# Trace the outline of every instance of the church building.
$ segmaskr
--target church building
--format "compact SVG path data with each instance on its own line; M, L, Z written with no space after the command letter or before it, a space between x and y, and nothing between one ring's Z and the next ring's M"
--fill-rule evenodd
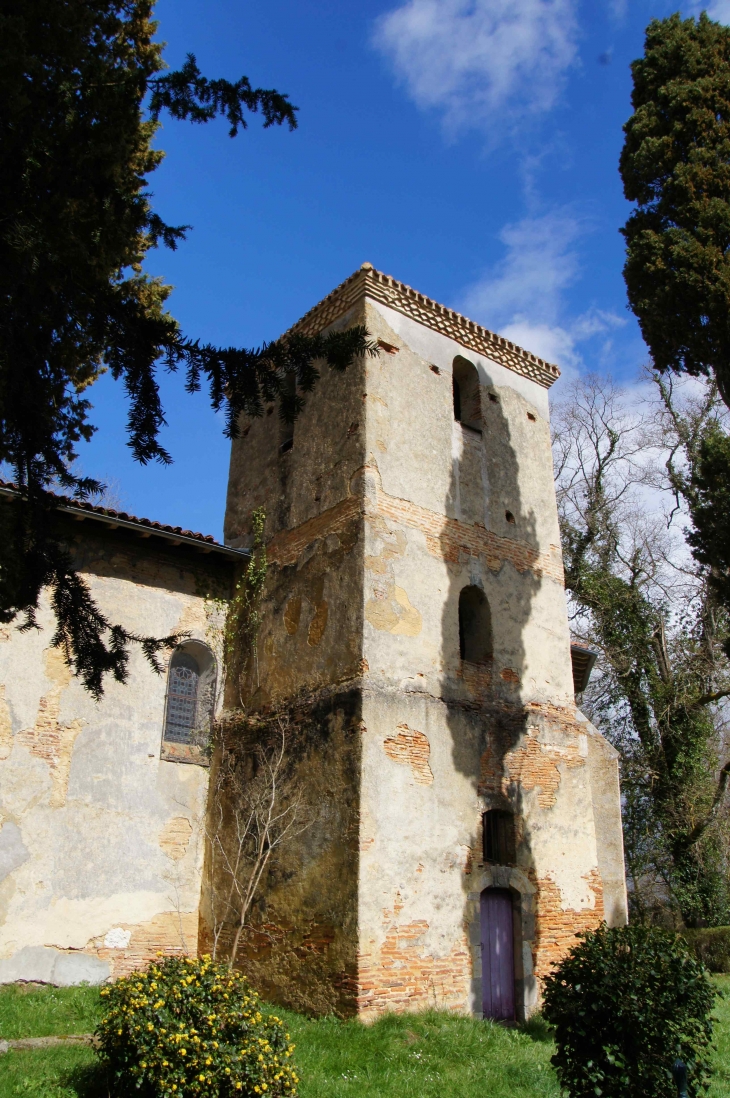
M296 768L316 818L273 855L256 913L268 933L244 949L241 965L264 995L298 1009L373 1018L384 1012L437 1008L501 1019L524 1018L539 1004L540 980L586 928L627 921L617 754L575 706L594 657L570 644L550 446L548 389L558 376L557 368L365 264L290 329L309 334L362 324L379 349L340 373L326 369L292 428L283 424L273 408L245 423L232 445L224 542L88 505L64 504L64 519L77 564L107 615L139 633L190 633L158 678L135 653L128 685L107 684L102 702L93 702L51 646L52 615L44 609L41 632L0 633L0 980L101 981L142 964L159 950L195 952L209 940L206 858L209 762L198 735L231 703L222 674L222 627L235 580L251 544L251 513L263 506L268 565L255 660L236 689L236 703L263 720L282 715L304 731ZM0 505L12 503L13 489L0 489Z

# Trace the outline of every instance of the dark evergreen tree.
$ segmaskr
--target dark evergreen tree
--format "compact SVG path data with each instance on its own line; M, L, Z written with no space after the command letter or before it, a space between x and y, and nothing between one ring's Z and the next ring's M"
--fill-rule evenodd
M657 371L713 376L725 404L730 408L730 27L711 21L704 12L698 19L682 19L679 14L652 22L647 29L644 56L632 64L634 113L625 126L626 139L619 164L626 197L638 205L622 230L628 246L624 273L630 306L636 315ZM717 420L698 441L685 493L694 528L690 540L698 560L710 567L710 580L726 609L730 607L730 440L722 423Z
M697 19L683 19L677 14L663 20L654 20L647 29L644 56L632 64L634 113L625 126L626 139L619 164L626 198L638 204L622 230L628 246L624 273L630 305L638 319L656 369L715 376L722 397L730 407L730 111L730 28L713 22L704 13Z
M171 288L144 272L145 253L160 244L174 249L184 237L186 226L168 226L152 208L146 181L164 156L151 145L161 111L199 124L223 114L233 136L247 125L247 113L261 113L264 126L296 125L296 108L277 90L253 89L245 76L235 82L205 79L191 54L180 71L163 72L162 46L154 41L153 0L1 0L0 15L0 460L11 467L21 498L0 513L0 621L8 622L24 614L24 627L33 627L42 588L49 588L58 626L54 639L87 687L98 697L106 672L124 681L131 641L140 641L149 660L173 638L141 638L108 621L98 610L59 538L52 486L83 499L101 486L73 472L77 443L93 434L85 390L106 369L123 384L129 403L129 444L139 462L171 461L157 438L164 419L156 377L158 368L183 369L190 393L206 384L214 408L226 407L226 434L234 436L239 413L261 414L262 403L281 397L282 416L293 419L318 376L317 359L339 370L370 347L361 327L322 338L295 337L256 349L217 348L186 337L164 306ZM293 392L282 381L293 370L299 383Z

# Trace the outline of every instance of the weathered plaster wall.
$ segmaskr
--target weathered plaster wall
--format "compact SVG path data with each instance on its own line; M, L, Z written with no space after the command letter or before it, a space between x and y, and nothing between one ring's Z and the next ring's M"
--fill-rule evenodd
M250 545L250 511L265 506L268 566L255 659L244 659L227 685L227 705L265 714L276 709L292 722L291 750L297 754L300 778L313 824L275 853L268 872L264 901L254 915L260 931L244 943L242 965L267 996L304 1011L353 1013L357 992L357 945L358 831L361 724L363 520L364 363L357 363L343 375L326 369L294 426L292 449L281 453L278 430L270 429L277 409L258 420L244 421L240 438L233 442L225 530L230 545ZM338 322L342 328L363 321L362 310L354 310Z
M313 713L345 683L362 694L361 763L349 770L359 811L358 855L348 845L347 896L357 875L357 1009L363 1017L433 1005L461 1011L481 1009L480 893L491 885L512 889L516 908L518 1008L527 1014L538 1002L540 978L584 929L597 924L606 912L614 922L624 919L617 765L614 753L575 710L545 389L383 306L366 300L364 312L352 312L340 324L364 321L383 352L340 376L324 377L295 428L293 450L282 456L261 424L251 423L246 439L233 445L227 535L236 545L247 538L246 514L279 484L285 500L269 519L271 569L263 607L259 667L248 671L242 697L251 708ZM492 609L493 659L477 666L459 658L458 599L464 585L481 586ZM483 431L479 434L453 422L451 365L457 353L471 360L479 373ZM518 856L512 867L482 863L481 813L490 808L508 808L515 812ZM313 862L323 885L319 908L308 901L300 926L320 925L339 887L338 836L332 831ZM299 980L311 998L328 964L301 953L299 964L277 961L276 995L291 1003ZM266 892L293 928L299 926L299 902L292 884ZM312 863L304 842L289 852L290 865ZM339 804L344 792L334 784L328 794Z
M618 753L598 731L579 712L578 717L585 721L588 749L588 762L591 773L591 786L594 816L598 831L598 864L603 885L604 907L605 918L609 926L625 925L628 920L628 907L626 887L619 778Z
M259 506L266 509L266 538L270 539L282 531L290 542L288 532L301 529L300 542L310 531L308 524L327 514L328 528L342 519L343 506L359 494L351 479L363 463L364 401L365 362L353 363L345 373L338 373L325 366L313 393L305 394L306 404L294 425L292 450L282 453L280 449L283 427L278 418L278 407L273 404L266 407L262 417L250 419L242 416L240 436L232 442L224 531L226 543L235 546L250 544L250 512ZM362 307L358 305L331 327L341 329L365 322Z
M128 684L107 682L103 699L97 704L65 666L59 651L50 646L54 625L46 602L38 619L42 629L21 634L11 626L0 632L0 982L21 979L60 983L97 982L141 964L157 951L196 950L202 857L201 827L209 771L204 767L160 760L166 675L156 676L136 649L132 652ZM100 536L76 526L78 562L95 598L108 617L139 633L158 636L181 630L214 645L221 625L221 607L205 599L207 592L219 595L230 581L228 575L211 575L178 555L133 547L120 537Z
M399 350L368 364L366 438L368 485L365 501L365 687L360 880L361 1012L370 1017L385 1009L417 1009L430 1005L479 1011L481 1004L480 891L491 884L513 890L519 915L518 985L525 1014L536 1006L540 978L572 942L577 931L596 924L604 917L604 871L610 875L613 918L620 922L620 817L615 752L575 714L568 631L544 389L463 351L442 335L421 330L380 304L367 309L368 331ZM493 660L479 666L459 658L458 598L466 584L484 590L492 612ZM469 357L481 373L482 435L453 421L450 365L459 352ZM506 806L516 812L517 865L499 868L482 864L481 813ZM614 853L599 854L596 823Z
M228 705L260 708L349 682L360 673L362 622L361 588L362 554L361 511L364 422L364 363L356 363L343 375L326 368L294 426L292 450L281 453L278 430L271 430L279 411L271 405L262 418L242 421L241 436L232 443L225 530L227 542L235 546L250 544L250 514L256 507L265 507L268 570L256 656L228 686ZM353 310L336 325L343 328L363 321L362 310Z
M245 932L237 961L265 997L306 1013L351 1015L356 1008L358 983L357 952L359 793L361 738L361 697L358 689L321 694L288 710L288 752L294 757L303 800L295 832L276 849L267 871L263 893L252 914L253 931ZM205 890L214 898L217 888L221 896L230 883L224 872L214 873L208 865ZM204 925L203 942L209 950L213 942L211 905L206 898L202 911ZM244 756L253 750L245 732L233 724L228 733ZM220 936L220 956L227 958L233 931L230 921ZM224 808L230 826L236 806L227 801ZM267 736L267 731L258 729L258 736ZM278 735L275 721L272 735Z

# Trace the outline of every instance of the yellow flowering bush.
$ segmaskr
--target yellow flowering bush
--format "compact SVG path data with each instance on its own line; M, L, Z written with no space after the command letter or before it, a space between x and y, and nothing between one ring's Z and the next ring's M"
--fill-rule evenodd
M101 990L107 1009L97 1030L98 1046L119 1094L137 1093L144 1098L185 1098L201 1095L229 1098L295 1098L298 1079L290 1059L294 1048L279 1017L262 1012L259 998L242 975L207 957L200 958L165 958Z

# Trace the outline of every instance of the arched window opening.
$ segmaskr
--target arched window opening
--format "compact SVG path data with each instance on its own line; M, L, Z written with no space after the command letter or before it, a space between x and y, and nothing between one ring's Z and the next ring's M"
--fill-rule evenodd
M460 659L475 663L484 663L492 659L492 636L491 615L488 601L483 591L475 586L467 586L461 590L459 598L459 627Z
M483 829L483 861L500 865L510 865L516 862L514 816L510 811L500 810L490 810L483 813L482 819Z
M215 700L216 668L215 658L209 648L200 642L188 641L177 647L171 657L168 676L163 739L169 743L188 745L207 739L214 710Z
M457 356L453 362L453 391L454 419L470 429L481 431L482 427L481 398L479 378L476 368L473 363L461 356Z

